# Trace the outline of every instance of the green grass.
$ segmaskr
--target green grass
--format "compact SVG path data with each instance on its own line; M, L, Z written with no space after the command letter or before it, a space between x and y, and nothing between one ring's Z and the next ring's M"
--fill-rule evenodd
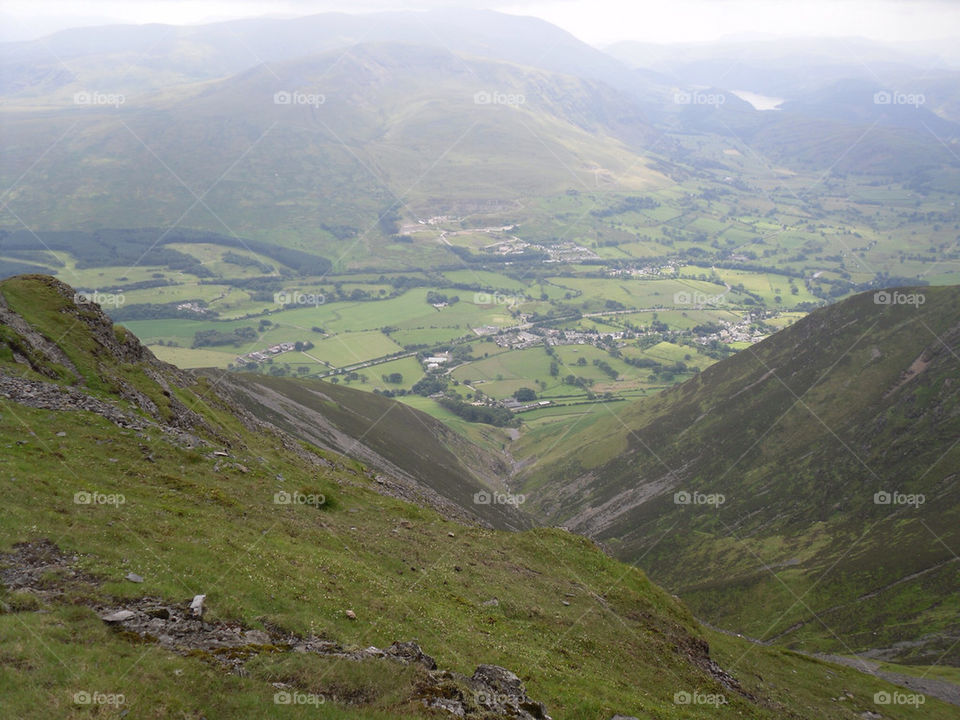
M389 338L377 331L338 334L315 342L315 347L306 352L309 355L328 362L335 367L340 367L352 365L402 351L402 347L398 345Z
M846 652L900 646L895 657L910 664L957 663L950 639L956 629L956 568L948 549L957 536L955 490L948 482L958 463L952 427L957 397L952 381L955 358L941 345L955 337L957 288L927 288L922 308L877 306L870 292L817 312L751 349L708 368L689 382L644 400L607 407L608 415L568 427L546 425L520 442L525 452L540 459L522 478L533 505L550 522L593 533L623 559L640 560L653 576L687 600L698 614L721 627L813 652ZM914 511L898 513L873 502L873 494L888 487L938 498ZM671 495L681 490L723 494L727 501L718 509L675 505ZM663 343L647 351L666 360L677 358L686 348ZM932 364L913 379L909 369L921 354ZM598 521L589 519L600 507L612 510ZM565 508L554 500L575 488Z
M554 528L511 533L452 523L434 511L382 495L362 464L321 451L325 464L314 464L273 433L244 425L212 382L203 378L181 384L169 377L177 398L202 415L210 428L193 428L212 444L194 449L172 442L163 428L123 429L92 413L41 410L4 402L0 422L1 551L16 543L46 538L58 544L96 584L68 583L62 600L4 602L14 611L0 614L1 668L5 707L24 718L85 717L91 708L71 703L75 692L122 693L129 709L142 708L157 716L280 717L269 682L292 682L304 691L356 699L353 707L333 703L323 711L329 717L416 717L430 714L410 699L417 683L416 672L381 663L331 663L320 658L265 654L248 663L246 676L229 675L197 657L182 657L109 631L86 606L148 595L177 603L205 591L210 619L330 638L349 646L385 646L398 639L417 639L442 667L470 674L479 662L499 663L519 673L531 696L546 703L554 717L592 719L620 712L669 720L716 715L713 707L675 705L676 692L724 692L729 702L722 712L758 718L848 718L820 674L829 670L859 701L886 684L845 670L727 638L715 640L717 658L747 685L756 700L726 691L690 660L705 653L704 632L683 605L651 583L640 570L612 559L591 541ZM87 323L41 279L15 279L0 286L9 305L47 333L59 335L93 391L116 400L105 374L114 374L157 401L163 396L146 366L129 366L102 352ZM330 388L334 401L317 401L369 431L361 401L375 396ZM276 505L272 495L282 489L325 494L323 507ZM75 504L78 491L124 495L117 506ZM382 440L415 453L418 447L403 439L404 423L388 429ZM928 700L928 717L948 718L953 709ZM142 585L122 580L129 571L144 576ZM890 708L889 718L911 717L903 708ZM275 388L293 381L263 378ZM225 448L227 459L211 454L212 448ZM356 622L344 617L347 607L356 611ZM496 608L482 604L496 596Z

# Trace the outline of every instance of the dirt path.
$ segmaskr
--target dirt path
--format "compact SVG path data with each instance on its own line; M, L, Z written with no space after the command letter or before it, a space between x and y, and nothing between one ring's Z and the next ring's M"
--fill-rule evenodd
M813 658L841 665L869 674L918 693L930 696L960 707L960 684L937 678L927 678L881 670L880 664L875 661L859 656L854 657L794 651ZM758 645L771 646L770 642L763 641L713 626L698 618L700 624L718 633L743 639Z
M858 657L854 658L842 656L817 654L813 657L846 666L867 673L918 693L931 696L960 707L960 685L938 678L920 677L881 670L879 664L873 661Z

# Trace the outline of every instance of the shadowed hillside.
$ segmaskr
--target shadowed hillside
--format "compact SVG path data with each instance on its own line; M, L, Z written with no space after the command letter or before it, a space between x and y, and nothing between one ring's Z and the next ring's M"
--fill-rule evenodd
M561 458L534 467L524 483L533 507L544 517L603 541L617 556L636 563L687 600L698 614L727 628L809 649L872 651L877 655L930 663L945 655L956 663L958 562L950 548L957 546L960 418L957 349L960 345L960 287L887 290L880 299L919 300L922 304L878 304L871 292L815 312L793 326L656 397L634 403L561 444Z

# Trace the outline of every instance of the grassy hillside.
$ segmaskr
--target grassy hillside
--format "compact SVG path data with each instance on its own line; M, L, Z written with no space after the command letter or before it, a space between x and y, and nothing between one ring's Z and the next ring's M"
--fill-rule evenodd
M37 164L18 188L18 213L28 226L43 229L94 229L108 216L119 227L183 226L248 237L328 255L335 261L363 257L400 229L395 220L516 209L518 200L616 180L622 190L650 188L665 182L663 176L629 148L652 140L654 135L632 102L602 84L501 62L465 58L439 49L386 44L358 45L345 50L256 67L236 75L118 106L76 106L70 96L45 109L8 112L3 117L8 184L22 174L54 135L64 137L53 153Z
M809 650L871 651L878 657L916 663L957 663L958 609L958 486L960 413L957 385L960 287L891 290L898 299L918 298L923 304L878 304L871 292L819 310L763 342L705 370L695 378L657 396L632 403L582 431L557 440L556 449L528 472L523 489L532 495L531 505L544 517L601 540L620 558L636 563L690 604L696 614L724 627Z
M330 383L259 375L207 373L220 393L229 393L232 400L258 417L313 445L361 459L370 466L386 470L392 477L405 479L417 490L428 488L448 501L453 507L466 509L467 517L478 517L498 528L522 529L530 526L529 518L512 505L476 502L474 496L485 491L503 491L501 479L509 473L501 458L486 453L438 420L410 406L379 395Z
M118 716L126 712L162 717L308 717L322 708L323 717L446 717L449 712L422 703L460 698L470 717L496 717L466 678L480 662L500 664L518 673L532 701L523 705L533 718L543 703L554 718L605 718L619 711L645 718L713 717L716 713L761 718L850 718L875 707L874 693L895 688L858 672L732 638L716 637L721 667L710 660L705 633L680 603L650 583L642 572L611 559L589 541L552 528L511 534L452 522L435 511L386 496L357 462L300 444L227 403L210 382L159 363L93 307L76 307L70 289L45 276L24 276L0 283L0 381L2 389L0 480L5 499L0 512L1 688L5 714L22 718ZM447 673L429 670L427 661L402 663L362 649L415 638ZM163 629L167 614L190 616L186 605L197 592L207 594L204 621L184 619L173 635L131 630L135 621ZM933 718L950 717L950 707L928 697L924 709ZM910 707L892 705L882 710L888 718L912 718ZM129 608L135 619L103 623L103 614ZM683 696L723 698L723 705L683 703ZM285 493L320 500L278 504L274 494ZM197 645L194 636L216 635L218 642ZM300 699L284 705L277 692ZM166 397L168 409L150 401Z

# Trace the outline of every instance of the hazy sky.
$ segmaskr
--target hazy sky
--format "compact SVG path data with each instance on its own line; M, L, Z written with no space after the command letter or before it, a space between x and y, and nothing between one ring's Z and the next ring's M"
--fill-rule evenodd
M804 35L862 36L885 41L912 41L960 35L960 2L954 0L461 0L121 0L0 0L0 36L4 39L26 39L71 26L122 22L187 24L253 16L292 16L331 11L352 12L439 7L477 7L537 16L565 28L583 40L598 45L629 39L655 42L706 41L733 34L756 33Z

